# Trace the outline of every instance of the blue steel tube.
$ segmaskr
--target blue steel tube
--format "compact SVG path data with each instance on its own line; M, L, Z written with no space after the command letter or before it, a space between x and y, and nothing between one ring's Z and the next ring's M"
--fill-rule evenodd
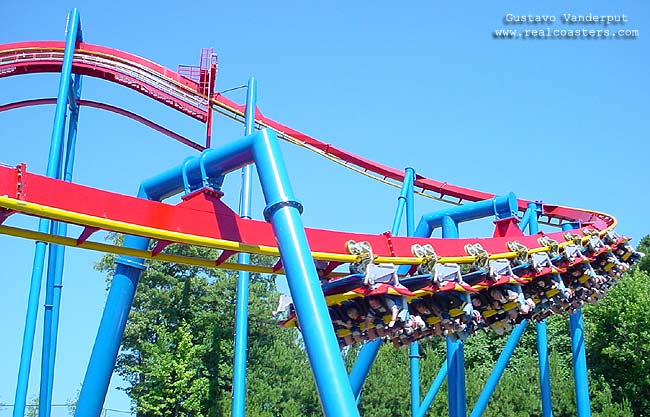
M519 229L523 231L528 227L533 209L531 209L530 205L536 203L531 203L527 209L524 213L524 214L518 225Z
M572 346L573 361L575 386L577 409L577 417L591 417L588 378L586 359L586 354L584 346L584 326L582 312L579 310L569 315L570 323L570 330Z
M548 345L547 327L545 321L536 322L537 347L539 366L539 376L542 406L542 417L553 417L552 402L552 395L550 379L550 371Z
M52 133L51 140L50 150L46 175L52 178L56 178L59 173L61 162L61 153L67 107L67 102L70 91L72 68L72 64L75 46L80 32L80 16L78 11L75 7L69 14L68 23L66 30L66 42L60 77L58 94Z
M299 205L292 192L275 133L266 129L211 151L204 158L207 176L216 177L240 168L249 163L255 162L267 205L264 215L271 223L277 239L290 290L301 326L305 346L326 417L358 417L359 415L333 329L299 214ZM141 260L122 256L118 265L84 382L75 416L80 417L99 415L119 348L119 343L142 267ZM183 190L182 172L185 168L189 183L200 183L202 178L199 159L195 159L172 168L142 183L143 195L152 200L161 200ZM128 237L125 246L145 249L149 239Z
M13 417L24 417L27 396L27 392L34 340L38 309L38 304L40 297L40 291L45 255L47 246L45 242L38 241L36 244L32 270L26 320L25 323L18 377L13 412ZM39 232L44 233L48 233L48 225L49 221L42 219L39 223Z
M458 228L458 224L452 217L448 216L443 216L441 220L442 228L442 233L445 238L453 237L454 238L458 238L459 233ZM421 234L416 234L419 236Z
M414 417L424 417L429 407L433 401L444 381L447 376L447 361L445 360L442 364L435 378L433 383L422 402L420 407Z
M411 237L415 235L415 225L414 202L414 190L415 170L408 166L405 170L405 181L408 186L408 190L406 194L406 201L407 223L407 236Z
M465 378L463 342L460 340L453 341L447 337L446 342L447 347L448 393L449 417L466 417L466 412ZM458 223L446 211L440 218L440 223L442 227L442 234L443 238L459 238ZM416 235L420 235L416 230Z
M49 383L50 379L49 366L51 350L52 330L52 313L54 293L54 285L56 269L56 264L61 248L59 245L50 245L49 249L47 267L46 291L44 309L44 321L40 379L39 402L39 417L49 417L51 408L48 401L50 390ZM59 222L52 222L50 226L50 234L54 235L58 235L60 226Z
M588 376L584 342L584 323L581 309L569 315L574 374L577 411L577 417L591 417ZM561 229L567 231L580 227L579 223L564 223Z
M420 369L419 358L420 360L419 346L418 342L414 341L409 346L410 373L411 395L411 413L414 417L420 407L420 400L421 396L420 387Z
M528 214L527 226L528 224L529 234L532 235L539 233L539 222L538 218L541 213L542 208L540 203L533 202L528 204L528 207L524 215L524 220ZM523 225L524 221L522 221L522 231L524 226Z
M44 307L44 321L42 347L40 380L39 395L39 408L38 413L39 417L49 417L51 409L49 400L51 389L49 384L50 378L49 368L52 334L52 313L54 301L54 290L56 278L56 264L62 247L50 243L47 256L46 283L46 289ZM61 223L53 221L50 224L49 234L54 235L59 235ZM60 180L62 176L61 171L62 165L60 160L59 166L57 170L56 178Z
M115 260L117 266L111 284L105 307L79 397L75 413L75 417L99 416L101 412L117 357L129 312L132 304L138 282L145 267L143 259L129 256L121 256ZM150 239L136 236L126 235L123 247L146 250L149 244ZM141 192L140 197L144 197Z
M304 230L296 200L291 189L284 163L281 157L277 138L273 132L264 129L260 140L254 147L254 158L267 205L264 216L270 220L277 239L289 287L300 323L305 346L315 379L325 416L330 417L338 416L342 417L359 416L356 404L330 319L324 296L322 292Z
M363 345L358 355L354 366L350 373L349 380L355 397L359 396L364 382L383 342L380 338ZM405 175L402 188L398 199L398 203L391 230L392 235L398 235L404 209L405 205L407 210L407 235L413 232L413 181L415 172L413 168L407 167L405 170Z
M536 322L536 330L537 346L539 366L539 376L542 407L542 417L553 417L552 400L552 394L550 378L550 370L548 346L547 326L545 321ZM539 226L538 217L541 212L541 205L538 203L529 203L526 213L529 213L528 226L530 236L539 233Z
M13 417L23 417L25 409L35 332L38 310L38 303L39 299L46 245L44 242L37 242L36 246L30 283L30 287L19 369L13 413ZM61 153L66 110L66 102L69 94L74 48L80 32L80 16L76 8L69 13L66 31L66 43L62 65L53 128L50 145L46 175L51 178L60 178ZM50 228L50 220L40 220L38 231L46 234Z
M48 366L47 379L41 374L41 387L43 384L43 380L47 380L47 401L42 401L43 395L38 405L45 404L44 416L48 417L51 413L52 396L54 381L54 372L56 356L60 310L63 273L65 254L65 246L55 245L51 245L50 248L51 253L56 247L56 254L54 262L54 266L52 296L51 319L48 325L47 321L45 327L50 327L50 347L47 355L45 355L45 342L48 340L44 338L43 351L43 366L45 363L45 358L48 358ZM75 157L78 120L80 107L75 103L80 98L81 88L81 75L75 75L74 90L73 95L74 103L70 102L70 108L71 112L68 124L68 128L64 171L63 180L71 183L73 174ZM60 236L67 236L67 223L58 223L58 230L56 234Z
M235 341L232 401L232 417L245 417L246 389L246 365L247 353L248 319L249 282L250 275L249 271L240 271L238 275L236 308ZM242 167L242 185L241 189L239 213L242 218L251 219L251 197L252 189L250 164ZM257 90L256 80L252 76L248 82L245 116L245 135L252 134L255 121L255 110ZM239 263L245 265L250 264L250 253L238 253Z
M330 321L324 297L320 288L316 272L309 249L298 209L290 206L275 206L279 208L268 214L279 244L282 261L287 275L287 279L300 323L305 345L315 379L325 417L339 417L359 416L355 399L352 393L343 362L339 352L335 334ZM290 193L287 197L293 197Z
M448 383L448 395L449 417L465 417L466 413L466 401L464 393L464 384L462 383L464 379L463 342L459 340L453 341L449 338L446 339L447 353Z
M363 385L373 363L383 342L382 338L365 343L362 347L358 355L355 363L349 375L349 380L354 397L358 397L361 391Z
M420 361L419 343L416 340L409 345L411 396L411 414L414 416L420 407L421 392L420 387ZM414 236L415 231L414 220L414 184L415 172L413 168L406 168L404 181L407 188L406 198L407 222L407 236Z
M403 183L400 194L398 198L398 203L391 230L392 235L398 235L403 213L406 206L407 208L407 225L409 217L408 207L412 205L412 184L414 176L414 169L409 167L405 168L405 174ZM409 204L409 193L411 193L411 204ZM407 234L408 236L408 229Z
M458 381L457 384L457 394L458 416L465 417L467 413L466 394L465 367L464 369L464 341L459 340L453 343L458 343L458 348L456 352L456 361Z
M512 354L520 339L528 323L525 319L519 325L514 328L509 337L507 342L502 351L477 401L472 412L471 411L470 417L481 417L489 401L491 396L499 381L510 359Z
M429 237L435 228L442 227L442 234L444 238L459 238L458 223L494 215L498 218L512 217L518 210L516 197L512 192L507 195L460 206L423 215L413 235L421 237ZM466 398L463 341L451 341L448 337L447 342L447 354L446 371L448 379L448 400L450 417L466 417ZM417 414L424 415L437 390L432 388L433 393L430 400L425 399ZM438 375L442 375L442 368Z
M452 219L457 223L460 223L485 217L495 215L500 219L511 217L518 212L518 207L516 197L512 192L504 196L495 197L491 199L467 204L438 211L424 215L421 219L415 231L415 236L430 236L434 229L438 227L443 227L443 221L446 216Z

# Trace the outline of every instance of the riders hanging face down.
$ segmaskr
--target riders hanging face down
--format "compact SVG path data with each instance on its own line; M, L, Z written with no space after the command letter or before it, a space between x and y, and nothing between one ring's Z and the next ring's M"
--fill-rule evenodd
M443 334L442 322L444 319L443 312L439 304L434 299L431 295L420 299L415 299L409 304L411 317L419 316L421 318L424 326L428 321L431 332L434 336L439 336Z
M332 314L332 322L336 325L341 327L339 328L347 329L349 333L345 332L343 336L344 344L349 346L355 342L359 343L363 341L361 328L361 324L365 321L365 317L355 303L344 303L338 310L336 318Z
M463 340L469 333L473 319L473 309L472 304L467 293L455 291L449 291L436 294L435 298L442 309L442 320L440 324L440 334L444 336L455 338L459 337ZM434 329L434 334L438 334L437 329Z
M529 318L535 306L534 301L530 298L525 296L522 289L519 285L503 285L505 286L494 287L490 289L489 294L492 299L492 304L496 311L500 311L503 309L507 309L509 318L518 322L525 318ZM514 307L511 303L517 303ZM505 307L510 304L510 308Z
M517 300L518 296L517 292L507 288L494 287L489 290L489 294L492 300L492 305L493 309L497 310L501 310L503 306L504 306L509 302Z
M400 328L405 328L412 331L417 327L424 329L425 325L420 316L410 316L408 312L408 308L405 297L401 296L384 295L380 296L373 296L366 298L369 306L365 322L369 338L382 337L388 333L392 334ZM387 327L384 321L385 315L390 317ZM370 326L371 322L374 326L374 331Z
M388 328L392 329L398 321L406 321L406 310L399 305L397 303L393 296L384 295L386 296L374 296L368 297L367 301L369 307L365 323L370 337L372 338L372 328L370 328L370 324L374 325L376 336L382 337L386 335L386 328L384 320L384 316L390 315L390 320L388 324Z
M329 265L329 262L322 260L317 260L314 262L321 286L330 282L330 278L329 278L327 273L327 269Z

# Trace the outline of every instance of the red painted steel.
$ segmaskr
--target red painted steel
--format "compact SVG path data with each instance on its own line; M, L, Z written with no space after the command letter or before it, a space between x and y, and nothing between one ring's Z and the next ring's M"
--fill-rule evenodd
M73 71L83 74L105 79L125 85L194 117L202 121L206 121L206 111L190 103L198 102L202 97L197 93L200 89L198 83L186 78L175 72L150 61L125 52L103 46L81 43L76 51ZM0 45L0 77L23 73L53 71L60 70L64 43L57 41L34 41ZM256 122L272 128L293 138L307 145L378 176L400 182L404 179L404 172L369 160L313 138L266 117L258 111L256 115ZM544 205L542 215L555 220L558 224L562 221L579 221L583 224L602 230L613 224L615 219L607 215L580 209L549 205ZM462 201L477 201L493 198L494 194L469 189L429 179L417 174L414 184L416 189L425 190ZM138 68L150 75L177 82L173 95L143 81L130 82L131 77L124 75L117 63ZM234 102L221 95L217 94L211 98L221 107L242 115L245 107ZM109 61L104 67L82 61L83 56L100 56ZM530 201L518 200L519 211L524 211ZM35 53L40 53L37 60Z
M23 191L22 200L71 212L109 219L126 223L210 238L221 239L253 245L276 246L276 241L271 225L262 221L243 219L216 197L205 193L196 193L194 197L183 201L177 205L155 202L66 182L27 172L22 172ZM368 241L376 256L412 257L411 248L415 243L432 245L438 256L466 256L464 246L469 243L479 243L490 253L508 252L507 244L513 237L455 239L398 237L384 233L376 235L306 228L311 251L346 254L346 241ZM17 199L17 168L0 167L0 194ZM532 249L540 246L536 235L516 237L520 243ZM561 232L546 235L560 242L565 242ZM576 230L575 234L581 234L581 230Z
M100 78L126 86L199 120L203 122L207 120L207 97L205 101L205 108L200 108L197 104L185 99L173 95L171 86L155 85L145 77L138 79L141 74L132 71L142 70L146 74L156 74L163 80L168 79L187 88L182 92L193 99L199 99L197 92L199 88L198 83L182 76L176 72L147 60L125 52L110 48L84 43L79 43L73 59L73 72L79 74ZM64 41L37 41L35 42L24 42L0 45L0 77L29 73L50 72L60 72L63 57Z
M90 107L108 111L130 118L177 141L186 145L199 151L205 150L205 147L185 137L147 119L137 114L121 108L104 103L94 101L78 99L77 104L81 106ZM40 99L35 99L27 100L0 105L0 112L31 106L56 104L56 98L44 98Z
M511 217L509 218L496 220L494 221L495 227L493 237L518 237L525 236L521 230L518 226L519 220L515 217Z

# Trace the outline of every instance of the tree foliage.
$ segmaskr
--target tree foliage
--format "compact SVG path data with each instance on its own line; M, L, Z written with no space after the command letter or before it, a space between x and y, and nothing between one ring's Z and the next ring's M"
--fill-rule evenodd
M236 291L236 273L163 263L153 261L141 279L125 333L117 368L128 384L124 389L129 395L139 416L230 416L233 364ZM647 274L642 263L632 275L625 278L600 305L585 312L588 331L591 400L593 417L647 416L648 398L642 394L650 392L647 360L650 344L650 316L643 310L650 300ZM271 276L252 274L250 284L248 367L247 372L247 414L261 417L282 416L321 416L322 412L299 332L277 327L270 313L274 309L278 294ZM529 324L483 415L487 417L541 416L541 408L534 324ZM383 346L365 384L360 403L361 415L367 417L410 416L409 350ZM568 322L567 317L554 317L547 321L550 357L554 416L559 417L576 415ZM478 397L506 341L492 333L481 333L469 338L465 345L466 383L469 412ZM444 340L433 340L420 343L422 399L446 356ZM446 382L426 416L447 416ZM168 249L185 256L214 256L208 249L177 245ZM354 362L359 348L347 348L342 352L349 368ZM111 277L113 266L111 256L106 256L97 266ZM650 244L650 238L643 238L642 243ZM255 262L269 262L258 257Z
M650 235L646 235L646 236L642 238L638 246L638 251L642 252L647 255L641 259L635 266L635 269L645 272L646 274L650 274Z
M636 416L643 417L650 416L650 346L650 315L647 310L650 303L650 276L641 269L637 269L622 280L598 306L585 311L588 328L588 364L593 371L602 377L611 387L613 399L617 401L628 400L632 406Z
M497 386L482 416L487 417L541 417L541 406L535 328L534 324L529 324ZM395 350L391 347L383 346L366 382L360 406L363 417L377 417L389 415L410 416L409 366L408 349ZM571 365L570 346L567 319L562 317L553 317L548 323L553 412L555 417L572 417L576 415L573 375ZM464 346L465 357L468 415L472 409L482 390L507 339L490 333L480 333L467 340ZM606 381L596 375L592 375L590 389L593 417L633 417L631 409L625 401L619 403L612 401L612 393ZM445 342L433 340L420 343L420 350L423 357L420 363L422 394L423 398L446 357ZM446 383L444 383L426 415L432 417L444 417L448 416Z
M237 273L153 261L148 264L148 269L142 274L122 342L122 349L118 358L117 371L129 384L123 388L131 398L138 416L230 416L230 398L232 386ZM248 374L249 409L253 415L309 415L309 409L320 411L306 359L300 349L296 333L278 328L270 313L276 305L278 295L275 290L274 277L251 273L250 286ZM209 249L178 245L169 249L173 253L187 256L214 257ZM98 263L97 268L108 273L110 282L113 269L113 256L107 255ZM293 395L302 388L304 395ZM292 396L294 405L287 398Z

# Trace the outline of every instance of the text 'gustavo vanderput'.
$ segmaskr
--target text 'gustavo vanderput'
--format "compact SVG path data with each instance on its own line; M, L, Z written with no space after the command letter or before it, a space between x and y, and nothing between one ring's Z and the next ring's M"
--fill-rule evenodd
M577 15L569 13L565 13L560 16L561 23L570 24L584 23L597 25L622 24L628 22L628 16L624 14L616 15L595 15L591 13L584 15ZM558 20L555 15L534 15L530 14L524 15L518 15L509 13L504 16L504 24L529 24L550 23L554 23Z
M615 14L603 15L590 13L582 14L564 13L560 15L540 14L524 14L506 13L501 21L508 28L493 30L492 37L500 39L524 39L528 38L539 39L635 39L639 37L639 30L625 27L629 20L627 14Z

